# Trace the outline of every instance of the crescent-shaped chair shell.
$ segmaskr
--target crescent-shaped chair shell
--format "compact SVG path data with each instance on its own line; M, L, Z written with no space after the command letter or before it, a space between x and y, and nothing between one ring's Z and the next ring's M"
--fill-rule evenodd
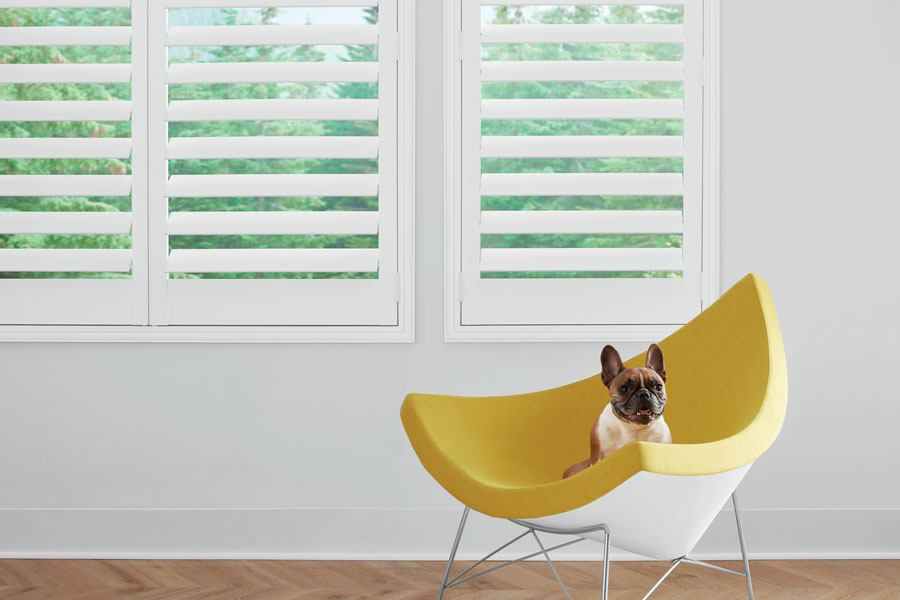
M410 393L402 404L401 417L411 443L425 468L448 492L468 507L490 516L521 520L553 528L573 529L604 523L609 526L614 546L657 558L672 559L689 553L751 465L776 439L785 416L787 393L786 365L780 330L766 282L757 276L748 274L705 311L660 343L668 372L666 416L675 444L633 442L573 477L562 479L563 470L589 455L589 430L610 399L599 375L558 388L527 394L498 397L459 397ZM626 362L628 367L643 366L643 354Z

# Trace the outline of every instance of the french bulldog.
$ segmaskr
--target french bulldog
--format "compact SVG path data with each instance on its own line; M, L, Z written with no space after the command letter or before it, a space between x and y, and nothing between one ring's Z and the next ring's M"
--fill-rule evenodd
M666 375L662 350L655 344L651 344L647 352L645 368L625 368L618 352L610 345L605 346L601 354L602 381L609 389L610 401L590 431L590 458L575 464L564 471L563 478L569 477L595 464L616 450L633 441L672 443L671 434L663 418L663 413L667 400L665 388Z

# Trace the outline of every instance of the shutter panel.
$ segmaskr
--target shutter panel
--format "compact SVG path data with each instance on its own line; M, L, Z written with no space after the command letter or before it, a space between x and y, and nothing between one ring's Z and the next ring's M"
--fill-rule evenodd
M460 148L461 325L612 325L684 323L700 310L702 187L702 3L698 0L651 2L565 1L461 2L460 23Z
M151 92L151 128L160 132L151 139L151 324L177 325L398 325L399 246L398 183L406 176L398 162L399 140L406 139L396 115L404 110L400 75L411 76L403 62L398 25L404 0L241 0L166 0L151 8L151 80L161 82Z
M144 68L145 37L141 28L132 28L131 23L141 23L146 13L146 0L92 0L18 1L6 0L0 4L0 80L0 210L0 324L126 325L147 323L146 234L146 72Z

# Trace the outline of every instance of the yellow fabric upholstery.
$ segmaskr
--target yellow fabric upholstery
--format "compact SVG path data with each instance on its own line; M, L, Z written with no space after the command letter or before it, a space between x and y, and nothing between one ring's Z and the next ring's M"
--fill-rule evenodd
M502 518L534 518L572 510L597 499L640 471L674 475L705 475L734 469L755 460L772 444L780 431L786 408L787 374L780 330L766 282L749 274L695 319L661 342L668 375L666 416L675 444L634 442L571 478L561 479L565 468L589 456L589 430L609 399L599 375L555 389L514 396L476 398L418 394L407 395L400 415L409 438L424 467L454 497L479 512ZM627 361L627 367L643 366L644 354Z

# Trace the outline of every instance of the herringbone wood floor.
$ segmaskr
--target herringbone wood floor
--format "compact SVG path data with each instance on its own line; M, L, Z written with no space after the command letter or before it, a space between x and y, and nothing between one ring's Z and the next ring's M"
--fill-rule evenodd
M434 599L444 566L437 562L221 561L73 560L0 560L0 599L33 600L201 600L291 600L295 599L340 600L362 598L393 600ZM845 599L900 600L900 561L755 561L750 565L758 600L838 600ZM537 562L512 566L447 591L444 600L527 600L563 597L546 563ZM709 600L746 598L743 578L683 563L653 596L661 600ZM618 562L611 565L611 600L638 600L668 566L662 563ZM557 565L574 598L599 598L600 564L564 562ZM739 570L740 564L721 561L720 565Z

